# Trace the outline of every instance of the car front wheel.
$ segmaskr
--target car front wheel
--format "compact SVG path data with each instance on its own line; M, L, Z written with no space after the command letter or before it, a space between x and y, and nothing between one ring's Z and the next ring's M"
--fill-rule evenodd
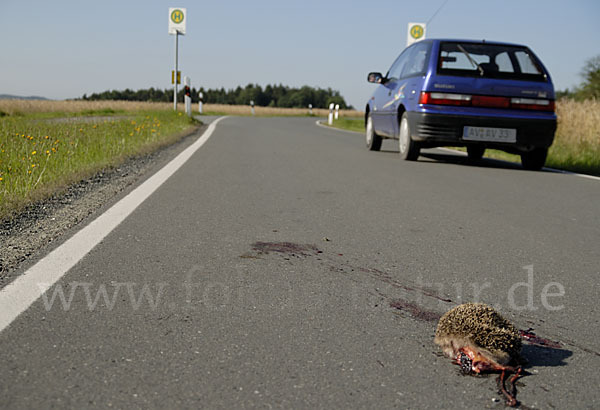
M405 160L415 161L419 157L420 151L419 144L412 140L410 131L410 127L407 114L403 113L400 121L399 142L399 150L401 158Z
M521 154L521 160L523 168L529 170L534 170L536 171L541 169L544 167L548 152L548 148L536 148L531 151Z
M366 144L368 149L372 151L379 151L381 147L382 143L382 138L376 134L374 129L371 114L369 113L367 117L366 128Z

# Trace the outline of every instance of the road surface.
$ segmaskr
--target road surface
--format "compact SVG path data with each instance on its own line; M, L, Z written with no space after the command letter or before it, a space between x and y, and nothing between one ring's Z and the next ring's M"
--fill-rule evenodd
M246 118L223 118L208 141L181 168L0 335L0 406L6 408L90 407L145 408L503 408L494 377L460 377L458 368L442 355L432 341L438 316L461 302L482 301L495 306L522 330L530 330L555 348L526 343L523 352L530 373L518 383L518 400L532 408L600 408L599 278L600 260L600 182L570 175L527 171L500 162L486 161L480 166L468 166L461 156L431 149L416 162L400 161L395 143L386 140L382 152L367 152L361 135L316 126L312 118Z

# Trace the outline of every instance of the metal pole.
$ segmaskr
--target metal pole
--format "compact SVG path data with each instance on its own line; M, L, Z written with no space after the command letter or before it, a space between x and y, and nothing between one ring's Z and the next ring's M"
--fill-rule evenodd
M177 82L178 78L178 37L179 33L180 32L176 31L175 36L175 63L174 84L174 95L173 99L174 105L174 110L177 111L177 96L178 86Z

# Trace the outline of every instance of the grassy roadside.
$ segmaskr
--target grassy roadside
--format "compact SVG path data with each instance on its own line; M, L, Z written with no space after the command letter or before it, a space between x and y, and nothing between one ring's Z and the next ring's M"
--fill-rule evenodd
M312 109L312 114L310 113L308 108L280 108L255 106L255 116L262 117L295 116L302 116L325 117L329 114L329 109L315 108ZM236 105L214 104L204 104L203 110L206 115L225 115L248 116L252 116L252 108L248 105ZM342 118L359 116L359 111L349 110L340 110L338 115Z
M27 112L17 111L10 113L3 109L4 115L0 117L0 221L18 212L28 204L45 198L75 182L88 177L103 169L116 166L131 157L149 153L178 139L196 124L181 113L165 110L139 111L105 107L96 109Z
M334 121L332 125L333 127L355 132L364 133L365 131L365 122L364 118L342 118ZM324 124L328 124L325 121Z
M100 113L104 111L110 113L124 113L134 111L145 111L172 110L173 103L120 101L49 101L27 100L0 100L0 118L7 115L21 115L37 113L43 115L51 115L55 113L75 115L80 115L84 112ZM245 105L203 104L203 111L205 115L225 115L252 116L251 106ZM308 108L280 108L255 106L255 116L265 117L286 116L311 116ZM356 117L362 115L357 110L339 110L340 117ZM312 116L325 117L330 113L328 109L313 108ZM198 104L192 104L192 110L197 114ZM180 103L178 107L179 111L184 111L184 105Z
M554 142L550 149L546 163L547 167L592 175L600 176L600 101L594 100L580 102L564 99L556 102L556 110L558 118L558 124ZM351 131L364 132L364 118L344 118L334 122L333 126ZM520 163L520 157L497 150L486 150L485 157ZM455 148L460 151L465 148Z

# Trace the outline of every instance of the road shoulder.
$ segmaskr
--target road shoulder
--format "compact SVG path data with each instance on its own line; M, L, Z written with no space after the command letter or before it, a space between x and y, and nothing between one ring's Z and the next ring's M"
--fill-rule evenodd
M48 252L67 238L72 230L90 221L108 204L127 193L150 176L196 140L206 129L208 125L202 125L184 133L178 141L149 154L131 158L117 167L104 170L67 188L64 192L56 194L47 199L30 205L20 214L9 220L2 221L0 227L0 289L12 281L20 269Z

